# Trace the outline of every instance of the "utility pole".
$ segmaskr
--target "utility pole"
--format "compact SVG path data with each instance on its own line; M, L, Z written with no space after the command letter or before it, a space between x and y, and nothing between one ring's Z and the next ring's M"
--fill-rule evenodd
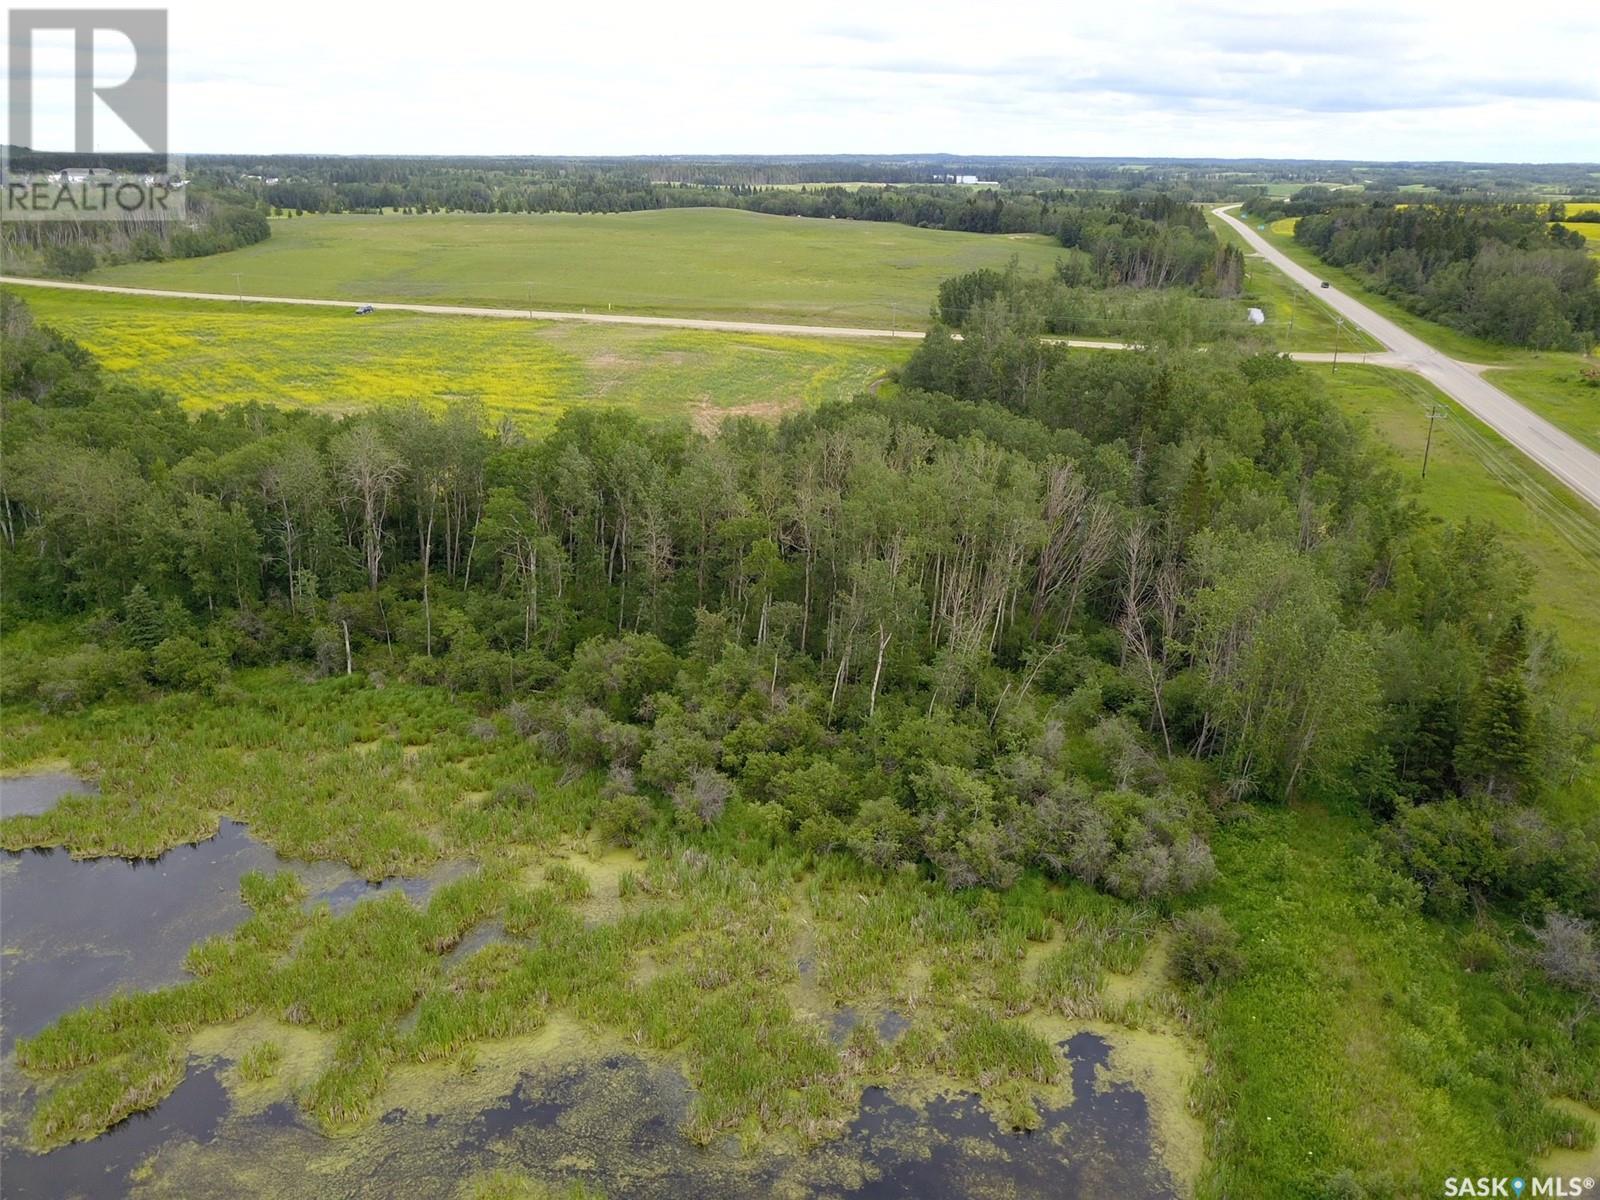
M1342 340L1342 330L1344 323L1344 317L1336 317L1336 341L1335 345L1332 369L1333 374L1337 372L1339 351Z
M527 282L525 286L527 290L527 305L529 318L533 319L533 286L532 282Z
M1297 310L1299 290L1297 289L1291 294L1291 315L1288 327L1288 338L1292 344L1292 340Z
M238 298L238 302L242 304L242 272L232 272L236 282L236 293Z
M1448 416L1448 412L1444 410L1436 403L1430 406L1428 414L1428 427L1423 462L1422 460L1421 477L1425 480L1427 471L1431 449L1431 442L1433 434L1435 421Z

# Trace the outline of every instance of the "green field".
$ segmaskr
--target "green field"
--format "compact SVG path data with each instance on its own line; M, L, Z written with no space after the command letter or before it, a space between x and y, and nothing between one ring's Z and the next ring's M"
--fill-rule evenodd
M921 323L941 280L980 267L1003 267L1015 254L1026 269L1048 270L1059 249L1050 239L1035 235L997 236L931 231L890 223L779 217L725 209L682 209L616 214L315 216L274 222L271 239L244 249L207 258L127 265L96 271L93 282L207 292L509 307L604 311L749 320L885 327Z
M1568 221L1560 223L1564 229L1578 232L1590 243L1589 248L1591 253L1600 254L1600 224L1592 222L1583 222Z
M1580 373L1584 365L1577 355L1544 352L1527 354L1522 364L1489 372L1487 378L1522 403L1591 448L1600 451L1600 387L1587 384Z
M621 407L649 417L687 416L704 428L731 412L772 417L832 399L850 398L905 358L909 345L886 340L805 338L554 322L528 322L381 311L362 317L336 310L274 305L232 305L20 288L37 318L84 344L108 367L142 384L164 387L197 411L248 401L342 412L413 399L432 407L458 400L478 400L492 416L508 415L531 427L546 425L571 406L597 404Z
M1267 195L1277 198L1286 199L1305 188L1314 187L1322 187L1338 190L1363 191L1366 185L1360 184L1320 181L1312 183L1301 181L1279 181L1263 185Z

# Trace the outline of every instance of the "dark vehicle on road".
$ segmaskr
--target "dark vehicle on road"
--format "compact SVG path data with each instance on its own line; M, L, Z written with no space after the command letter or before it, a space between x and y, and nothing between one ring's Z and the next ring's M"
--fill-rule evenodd
M373 305L369 304L365 304L358 307L355 311L355 315L365 315L373 313L375 310Z

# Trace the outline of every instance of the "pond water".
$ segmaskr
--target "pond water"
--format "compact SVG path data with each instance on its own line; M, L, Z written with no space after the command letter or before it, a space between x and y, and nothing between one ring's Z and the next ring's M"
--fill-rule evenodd
M443 874L369 883L338 863L291 863L251 838L245 825L224 818L216 836L204 842L177 847L153 861L110 858L75 860L61 850L31 851L0 857L0 928L4 951L0 958L0 1053L8 1052L16 1038L36 1034L59 1015L119 988L142 990L180 981L185 954L193 943L236 927L249 913L239 896L239 880L249 871L293 870L304 879L313 903L327 902L338 912L385 888L400 889L413 899L425 896ZM60 795L88 790L69 775L5 780L8 793L14 786L42 811Z
M18 815L35 815L45 812L61 797L68 794L97 794L98 785L64 772L42 772L30 775L0 777L0 818Z
M449 1197L470 1172L506 1166L552 1181L582 1177L613 1197L813 1196L886 1200L890 1198L1115 1196L1129 1200L1165 1200L1180 1194L1158 1151L1146 1097L1107 1070L1113 1047L1097 1034L1079 1033L1059 1045L1073 1076L1069 1101L1041 1109L1042 1127L1029 1135L1001 1131L972 1095L936 1096L919 1104L875 1086L863 1092L859 1113L843 1136L804 1153L739 1154L731 1143L698 1149L680 1133L693 1093L672 1064L625 1054L560 1053L554 1033L541 1045L484 1051L506 1060L481 1083L432 1076L398 1089L394 1108L355 1136L329 1140L308 1125L290 1102L235 1103L223 1083L224 1059L192 1059L188 1076L168 1099L94 1140L36 1156L22 1147L33 1090L12 1066L9 1046L66 1011L118 988L146 988L176 981L188 946L245 918L237 881L248 870L296 869L315 897L345 907L376 890L342 868L285 863L236 822L224 821L216 837L142 864L116 859L75 861L60 851L6 856L0 863L4 949L0 1009L5 1048L5 1200L139 1196L210 1197ZM893 1014L871 1019L844 1011L832 1020L836 1035L865 1018L893 1037L905 1024ZM391 881L413 899L424 897L436 879ZM480 946L499 934L484 926L468 941ZM56 794L82 786L67 776Z
M107 1134L90 1142L76 1143L41 1157L7 1144L3 1186L6 1200L56 1200L126 1196L130 1190L130 1173L150 1155L170 1151L182 1144L205 1144L213 1138L228 1109L228 1095L213 1066L192 1066L184 1081L155 1109L132 1116Z

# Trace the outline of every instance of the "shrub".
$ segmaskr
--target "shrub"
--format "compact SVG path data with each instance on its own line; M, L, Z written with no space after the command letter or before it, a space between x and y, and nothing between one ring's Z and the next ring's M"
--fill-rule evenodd
M1322 1193L1326 1200L1366 1200L1369 1192L1349 1169L1344 1169L1328 1178Z
M531 709L520 701L514 701L505 708L505 714L517 736L525 739L531 737L538 729L537 719Z
M108 696L136 694L145 689L146 654L134 649L107 649L96 646L88 646L69 654L9 668L5 688L7 697L33 695L49 711L62 711L94 703Z
M1471 892L1490 893L1504 872L1504 864L1487 814L1455 799L1417 806L1401 805L1394 821L1385 831L1386 841L1408 870L1424 886L1428 908L1448 916L1462 911Z
M645 838L655 821L656 811L645 797L631 792L603 794L594 811L593 826L600 837L607 842L628 847L636 846Z
M1206 907L1178 916L1173 923L1174 936L1169 965L1174 976L1181 981L1205 988L1226 982L1242 974L1245 964L1237 933L1216 907Z
M681 819L690 827L699 827L713 823L722 813L734 790L732 781L716 769L707 767L695 770L689 779L673 789L672 800Z
M1533 957L1547 977L1560 986L1600 996L1600 952L1592 926L1580 918L1559 912L1546 913L1543 925L1533 933L1537 948Z
M68 278L80 278L96 268L97 261L94 249L80 241L61 245L53 245L46 249L44 259L46 270L51 275Z
M1504 949L1499 939L1489 930L1482 928L1474 928L1462 936L1459 946L1460 961L1464 969L1470 973L1478 973L1495 970L1504 964L1506 957Z
M184 634L166 639L156 646L150 657L150 673L153 680L164 685L182 690L210 691L226 677L226 668L218 654Z
M1428 908L1447 916L1462 912L1470 896L1479 896L1541 903L1550 901L1581 914L1600 906L1600 840L1581 826L1558 826L1533 808L1485 801L1451 799L1417 806L1400 805L1392 823L1384 829L1384 844L1401 865L1424 887Z

